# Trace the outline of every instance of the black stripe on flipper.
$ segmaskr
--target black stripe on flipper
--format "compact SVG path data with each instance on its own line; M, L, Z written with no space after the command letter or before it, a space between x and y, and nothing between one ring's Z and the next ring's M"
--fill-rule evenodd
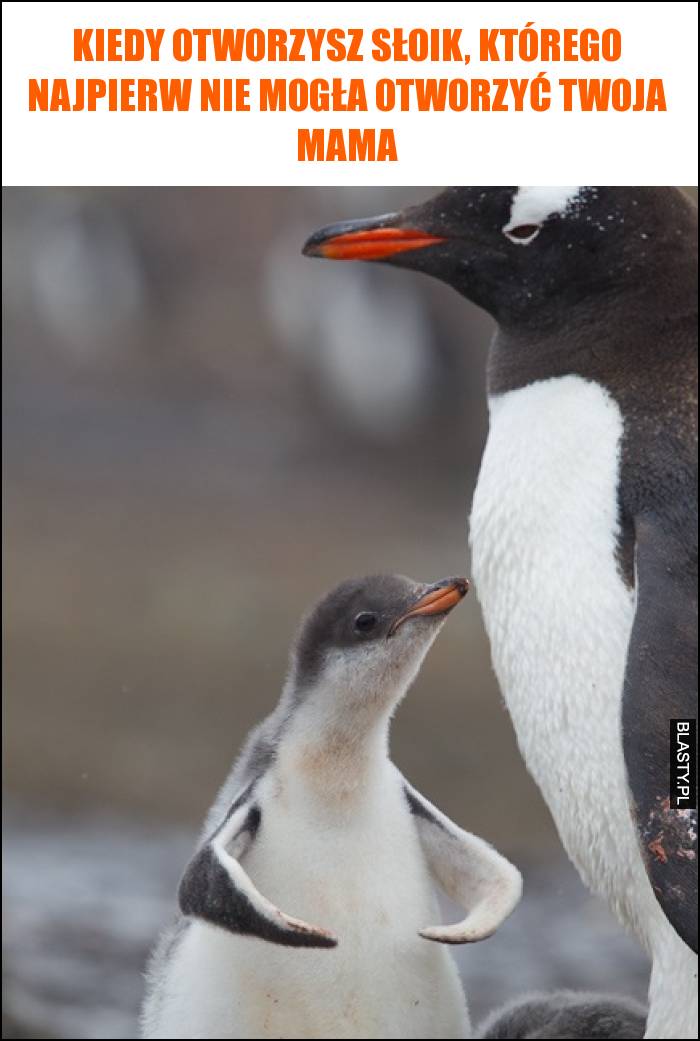
M232 803L228 810L224 819L219 827L214 833L214 835L218 834L222 829L224 825L228 822L236 811L249 800L253 793L256 781L252 780L236 799ZM245 826L242 830L248 830Z
M411 813L416 816L428 821L438 827L444 829L444 827L440 820L434 816L430 809L408 786L404 785L404 793Z
M283 945L297 947L336 947L335 939L285 929L258 912L246 895L235 886L226 870L219 861L210 843L201 848L190 862L179 885L178 900L182 914L200 919L235 934L255 936L261 939ZM260 824L261 815L258 807L252 807L244 827L254 836Z
M221 822L211 834L208 840L210 842L214 840L221 832L232 817L252 796L255 788L256 780L249 782L248 786L241 792L231 804L225 816ZM261 816L260 809L254 805L251 809L245 822L239 830L238 835L248 831L252 839L255 837L260 824Z
M261 813L260 809L257 805L251 806L251 808L246 819L245 825L243 830L248 832L253 840L256 836L261 822Z

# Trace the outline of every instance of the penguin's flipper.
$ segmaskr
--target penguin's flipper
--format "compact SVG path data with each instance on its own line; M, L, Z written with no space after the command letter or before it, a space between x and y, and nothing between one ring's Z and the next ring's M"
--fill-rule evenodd
M301 947L335 947L337 939L329 932L288 915L274 905L258 891L238 860L251 845L260 824L261 816L259 808L250 801L237 806L223 824L200 848L188 865L181 881L178 894L180 910L185 915L198 918L231 932L253 936L281 945Z
M420 935L433 941L456 944L475 942L491 936L513 910L519 901L522 889L522 879L519 871L486 842L460 828L419 793L404 781L406 798L414 816L421 844L432 875L449 897L468 911L465 919L450 925L431 926L420 930Z
M697 527L665 521L653 514L635 518L637 607L629 647L624 685L622 717L624 755L632 801L632 810L646 867L655 895L667 917L684 942L697 952L697 810L670 806L670 721L697 719ZM693 792L688 807L696 805Z

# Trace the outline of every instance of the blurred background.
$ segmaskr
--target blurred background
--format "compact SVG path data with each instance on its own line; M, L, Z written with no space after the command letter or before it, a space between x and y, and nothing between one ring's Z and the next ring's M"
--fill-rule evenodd
M5 708L4 1037L133 1038L147 951L172 910L175 888L203 815L247 731L277 702L289 644L302 610L341 578L380 570L430 579L467 571L466 517L486 432L484 368L491 321L449 289L418 275L379 266L326 264L299 256L306 235L328 221L387 211L430 196L431 189L9 189L4 192ZM503 999L529 989L569 986L645 994L647 962L598 902L587 896L559 847L548 813L522 765L494 679L476 597L472 595L450 620L392 728L394 759L415 785L464 826L490 840L524 869L526 895L519 910L494 939L458 953L476 1019Z

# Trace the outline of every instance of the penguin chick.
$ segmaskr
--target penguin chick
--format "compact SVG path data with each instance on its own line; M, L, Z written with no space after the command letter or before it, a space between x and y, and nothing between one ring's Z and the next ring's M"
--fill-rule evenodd
M621 997L570 991L562 991L551 994L532 994L516 1000L491 1014L481 1026L478 1036L485 1039L571 1039L626 1039L643 1038L646 1024L646 1010L638 1002Z
M292 651L290 670L278 707L250 736L209 815L197 850L185 871L179 890L180 919L159 945L151 961L141 1035L150 1038L457 1038L472 1036L457 970L444 944L474 942L491 935L516 906L522 889L519 871L483 841L459 828L409 785L388 757L388 732L391 715L415 677L447 614L469 590L467 580L455 577L427 586L399 576L377 576L344 582L321 601L304 620ZM448 925L432 924L439 917L433 881L468 912L461 922Z

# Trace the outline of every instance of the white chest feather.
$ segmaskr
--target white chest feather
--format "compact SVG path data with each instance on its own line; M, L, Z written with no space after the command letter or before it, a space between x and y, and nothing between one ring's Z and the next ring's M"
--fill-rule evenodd
M553 812L566 847L589 883L617 903L630 883L636 841L628 809L620 724L621 696L627 649L634 613L634 596L621 579L615 558L618 523L617 493L622 422L618 406L601 386L573 376L536 383L490 400L490 433L474 499L471 523L474 577L491 642L494 665L526 761Z
M230 933L193 921L170 969L169 991L176 997L161 1033L149 1036L227 1038L389 1038L470 1037L465 1003L457 972L447 949L419 937L418 930L439 918L433 888L397 773L389 765L369 799L331 807L325 799L315 804L309 793L270 775L260 787L262 826L242 865L269 899L294 915L328 929L338 937L338 947L325 950L289 948Z
M696 961L664 917L646 877L629 808L621 729L621 701L628 646L636 600L621 578L616 561L620 453L623 424L619 408L603 387L573 375L532 384L490 400L490 431L473 503L471 537L475 583L491 642L494 667L516 731L521 751L551 810L566 849L588 886L606 898L623 922L632 927L654 957L648 1037L695 1037L697 1028Z

